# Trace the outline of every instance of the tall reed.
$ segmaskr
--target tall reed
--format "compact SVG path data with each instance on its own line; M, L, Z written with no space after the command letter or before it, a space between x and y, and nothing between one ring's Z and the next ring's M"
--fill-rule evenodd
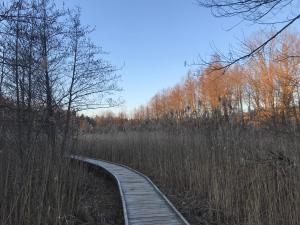
M82 167L74 166L56 150L51 150L42 141L36 143L30 150L21 156L18 153L17 148L12 145L1 146L0 153L0 225L11 225L56 224L60 225L65 224L73 224L74 214L77 210L77 204L80 189L84 188L84 178L86 170Z
M152 131L132 132L122 132L107 134L84 135L77 147L79 153L126 164L144 173L153 179L158 185L169 197L192 224L260 225L298 225L300 220L300 172L299 168L300 156L300 138L295 134L276 133L269 130L226 126L215 128L209 127L200 128L197 132L180 129L174 132Z

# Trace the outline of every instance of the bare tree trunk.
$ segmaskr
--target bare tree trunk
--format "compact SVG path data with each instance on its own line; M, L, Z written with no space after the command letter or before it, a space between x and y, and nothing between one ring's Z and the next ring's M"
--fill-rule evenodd
M251 95L252 94L248 93L248 109L249 119L250 121L254 118L253 117L251 110Z
M66 118L66 122L65 126L63 139L62 144L62 151L64 151L68 137L69 130L70 126L71 110L72 103L73 99L73 90L75 79L77 62L78 44L78 37L74 37L76 38L75 40L74 55L74 59L72 71L72 75L71 82L69 90L68 105ZM78 27L75 27L76 31L75 30L75 35L79 34L78 33Z
M48 68L48 48L47 41L48 43L47 30L47 18L46 7L46 3L47 2L43 1L43 16L42 35L41 39L42 43L42 64L44 75L45 81L46 101L46 125L47 133L51 147L55 147L55 127L53 115L54 114L52 100L52 92L51 81Z
M2 63L1 68L0 83L0 98L3 94L2 91L4 90L2 90L4 78L4 62L5 64L4 60L5 54L5 50L3 47L2 52Z
M244 120L244 116L243 105L242 93L240 89L239 87L239 101L241 113L241 121L243 126L245 124Z
M19 34L20 30L19 26L20 8L20 2L18 2L17 16L16 27L15 47L15 86L16 96L17 116L17 140L18 138L17 142L20 155L22 156L23 151L22 146L22 133L21 114L20 102L19 81L19 57Z
M293 96L292 100L292 104L293 102L292 108L295 119L296 127L299 132L299 127L300 129L299 124L299 120L296 107L295 100Z
M33 46L34 28L34 19L32 19L31 22L30 43L29 41L29 59L28 78L28 90L27 107L28 117L27 136L27 140L30 147L31 144L32 126L33 125L32 104L32 75L33 57ZM33 8L32 6L32 10L34 10Z
M20 93L21 101L20 105L21 105L20 111L21 115L21 121L23 125L25 121L25 111L24 111L26 103L25 105L25 78L26 74L25 74L26 72L24 68L21 68L22 74L21 80L19 85L20 87Z
M223 107L225 121L228 122L229 122L229 118L228 107L228 101L227 97L223 97L222 99L221 97L221 103Z

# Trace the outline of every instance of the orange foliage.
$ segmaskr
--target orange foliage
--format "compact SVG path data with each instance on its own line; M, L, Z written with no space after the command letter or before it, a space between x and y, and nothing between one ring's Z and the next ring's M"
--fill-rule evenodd
M240 121L252 119L267 120L271 118L275 122L283 122L289 120L298 121L300 106L300 85L299 70L300 62L299 58L287 56L300 54L300 38L295 34L290 34L286 33L278 40L273 40L269 47L251 57L244 65L236 65L229 69L224 70L222 64L214 63L203 69L201 73L196 76L189 73L183 81L172 88L160 92L153 97L147 106L143 106L134 112L134 119L154 119L171 118L179 120L186 118L197 117L204 115L215 116L228 119L233 116ZM259 44L259 40L253 40L250 45L252 49Z

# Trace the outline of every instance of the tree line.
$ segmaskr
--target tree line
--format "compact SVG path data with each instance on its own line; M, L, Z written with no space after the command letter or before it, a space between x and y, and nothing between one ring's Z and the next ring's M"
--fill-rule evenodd
M225 67L218 59L218 55L213 56L212 63L202 68L196 72L189 72L185 79L174 87L160 91L155 95L147 105L141 106L134 112L133 118L139 120L150 120L173 119L179 121L189 118L199 118L212 119L216 121L233 121L243 123L257 123L268 122L273 125L283 124L284 125L299 125L300 113L300 81L299 68L300 62L299 57L291 57L299 55L300 47L299 49L300 37L297 33L285 32L279 38L272 40L270 44L254 54L244 64L236 64L229 68ZM244 48L253 49L260 45L265 36L270 35L261 33L254 38L248 41Z

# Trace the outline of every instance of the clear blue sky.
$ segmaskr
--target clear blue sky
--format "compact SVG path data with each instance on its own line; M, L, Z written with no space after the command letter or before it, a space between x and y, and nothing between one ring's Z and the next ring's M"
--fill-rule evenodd
M119 72L123 75L121 84L124 89L122 95L126 102L124 107L120 108L130 111L134 108L149 101L152 96L159 90L172 86L180 81L185 75L189 68L184 67L184 61L191 62L196 61L199 55L206 57L212 54L214 47L226 52L230 46L238 43L238 41L243 39L259 29L258 26L243 23L229 32L225 30L239 22L238 18L214 18L208 9L201 8L195 4L194 0L65 0L66 6L80 6L82 9L82 20L84 24L95 26L96 30L92 36L93 40L110 54L105 57L113 64L120 67L124 65L124 68Z

